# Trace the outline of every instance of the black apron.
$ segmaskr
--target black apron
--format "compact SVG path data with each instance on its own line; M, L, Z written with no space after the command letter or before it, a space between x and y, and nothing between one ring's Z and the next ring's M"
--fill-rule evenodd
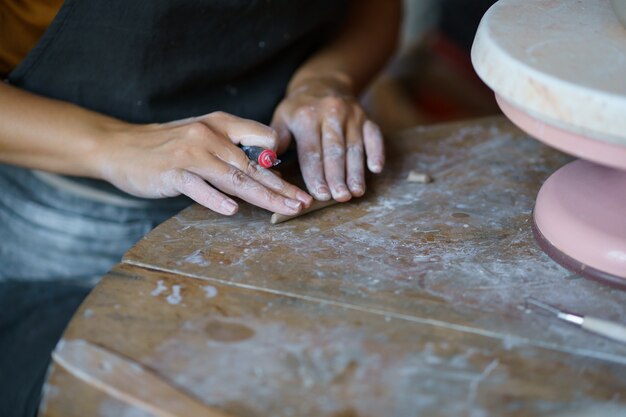
M163 122L201 115L218 110L265 123L269 122L275 107L283 96L290 77L302 62L335 32L345 15L348 0L66 0L57 16L35 48L7 78L11 84L37 94L65 101L133 123ZM92 185L101 182L85 180Z
M31 92L77 104L84 107L134 123L162 122L200 115L219 110L267 123L293 72L336 28L345 11L345 0L66 0L58 15L36 47L8 77L9 83ZM0 322L0 360L0 397L0 415L34 415L51 350L86 290L71 284L0 283L0 302L9 315ZM100 228L107 226L89 207L94 205L68 196L57 198L55 192L31 175L29 170L0 165L0 181L5 174L12 185L26 195L32 194L41 200L43 194L53 194L48 202L52 215L36 217L37 229L49 237L41 240L29 235L38 250L47 248L48 241L71 238L72 245L81 245L80 239L89 237L81 231L48 230L56 219L82 224L83 217L94 218ZM123 210L103 204L97 208L120 223L119 230L127 220L141 211L129 209ZM124 194L112 186L101 181L73 178L90 186ZM58 246L59 258L74 247L66 243ZM108 229L100 238L120 244ZM24 204L33 210L43 204L24 199ZM103 274L97 265L92 273ZM13 203L0 212L9 212Z

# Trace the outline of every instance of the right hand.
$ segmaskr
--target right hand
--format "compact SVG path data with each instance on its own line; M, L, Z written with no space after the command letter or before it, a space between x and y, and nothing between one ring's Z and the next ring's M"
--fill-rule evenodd
M312 197L297 187L288 183L272 172L250 161L237 145L256 146L277 150L277 136L274 130L262 124L221 112L216 112L203 116L162 124L140 125L114 133L106 142L98 162L102 178L124 191L137 197L150 198L174 197L183 194L209 209L225 215L231 215L237 212L238 204L224 193L236 196L250 203L268 210L287 215L296 214L312 203Z

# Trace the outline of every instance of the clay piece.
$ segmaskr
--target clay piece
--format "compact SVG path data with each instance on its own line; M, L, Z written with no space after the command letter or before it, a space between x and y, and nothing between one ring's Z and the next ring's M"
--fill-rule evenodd
M332 199L327 201L320 201L314 200L310 207L304 209L303 211L296 215L284 215L277 213L273 213L270 220L271 224L277 224L285 222L301 216L308 213L340 203L337 201Z
M429 174L412 170L411 170L408 175L407 180L408 182L421 183L423 184L432 182L433 180L431 176Z

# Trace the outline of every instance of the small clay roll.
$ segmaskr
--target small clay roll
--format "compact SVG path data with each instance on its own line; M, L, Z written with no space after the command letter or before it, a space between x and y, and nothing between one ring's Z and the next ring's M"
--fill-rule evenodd
M320 201L314 200L310 207L306 208L298 214L294 215L284 215L277 213L273 213L270 220L271 224L277 224L285 222L311 212L327 207L340 203L332 198L331 200L325 201Z
M429 174L412 170L411 170L408 175L407 180L408 182L421 183L428 183L432 182L432 179Z

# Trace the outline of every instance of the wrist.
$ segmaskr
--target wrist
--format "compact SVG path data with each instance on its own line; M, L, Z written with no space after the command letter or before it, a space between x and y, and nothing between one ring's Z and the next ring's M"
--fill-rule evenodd
M287 96L294 96L303 93L321 93L325 95L355 96L354 87L354 83L352 79L348 74L338 71L322 72L314 74L298 74L290 83L287 89Z
M141 127L140 126L116 120L111 120L96 127L89 140L89 148L86 153L87 157L85 160L88 166L89 176L110 182L114 176L117 163L124 159L124 150L128 149L129 144L133 136L133 132Z

